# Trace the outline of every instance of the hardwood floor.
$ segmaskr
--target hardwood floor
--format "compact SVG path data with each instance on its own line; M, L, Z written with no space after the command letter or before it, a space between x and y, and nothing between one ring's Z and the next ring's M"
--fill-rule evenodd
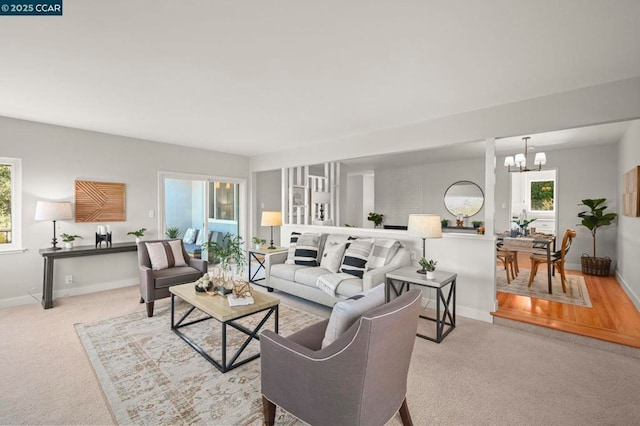
M597 277L584 275L579 271L571 271L567 270L567 274L583 275L587 286L593 307L588 308L499 292L497 293L498 311L494 312L494 316L527 323L633 347L640 348L640 313L628 297L614 276L606 277ZM518 262L521 270L524 266L529 267L530 263L521 257Z

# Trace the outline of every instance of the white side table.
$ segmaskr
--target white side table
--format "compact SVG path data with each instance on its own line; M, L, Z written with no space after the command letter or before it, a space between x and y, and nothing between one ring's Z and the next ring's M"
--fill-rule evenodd
M416 273L416 266L407 266L393 271L386 274L385 295L388 302L391 297L391 290L397 296L409 290L411 285L416 285L436 289L437 293L436 299L436 317L434 318L423 315L419 317L436 323L436 338L431 337L418 333L416 336L439 343L455 328L455 314L456 282L457 274L443 271L435 271L435 278L428 280L425 274ZM448 286L448 291L446 294L442 291Z

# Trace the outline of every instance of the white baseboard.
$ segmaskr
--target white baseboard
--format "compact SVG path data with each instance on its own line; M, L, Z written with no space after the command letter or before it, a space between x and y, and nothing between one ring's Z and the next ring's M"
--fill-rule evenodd
M54 290L53 294L54 300L61 297L74 296L98 292L136 285L140 282L138 278L132 278L124 280L114 281L64 289ZM40 303L43 294L40 292L14 298L2 299L0 301L0 308L24 305L32 303Z
M636 294L634 292L630 287L626 281L620 276L617 270L616 270L615 274L618 281L629 298L635 306L638 311L640 311L640 297Z

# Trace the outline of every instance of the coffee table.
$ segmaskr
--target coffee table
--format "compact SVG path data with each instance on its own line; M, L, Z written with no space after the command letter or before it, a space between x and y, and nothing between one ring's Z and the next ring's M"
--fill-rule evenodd
M259 357L259 353L250 356L241 360L237 360L253 339L259 340L258 333L273 313L275 322L274 331L278 334L278 313L279 299L257 291L253 292L254 304L244 306L230 307L226 297L218 296L213 296L195 291L195 283L190 283L170 287L171 297L171 330L187 343L220 371L224 373L242 365ZM214 319L221 323L222 328L221 361L219 362L207 353L204 349L183 333L180 329L209 319ZM227 325L235 328L248 336L239 349L232 356L227 362ZM235 321L258 313L264 313L263 318L252 331ZM192 306L187 311L176 323L175 318L175 300L176 296ZM208 316L185 322L191 313L197 309Z

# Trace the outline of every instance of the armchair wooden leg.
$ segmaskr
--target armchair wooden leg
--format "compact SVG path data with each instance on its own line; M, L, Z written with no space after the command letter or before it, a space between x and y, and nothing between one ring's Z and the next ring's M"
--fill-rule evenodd
M262 397L264 425L269 426L273 426L275 423L275 419L276 405L268 399L263 395Z
M399 414L400 414L402 420L403 426L413 426L412 420L410 414L407 403L406 396L399 410Z
M146 303L147 315L148 317L152 317L153 316L154 308L154 301L151 301Z

